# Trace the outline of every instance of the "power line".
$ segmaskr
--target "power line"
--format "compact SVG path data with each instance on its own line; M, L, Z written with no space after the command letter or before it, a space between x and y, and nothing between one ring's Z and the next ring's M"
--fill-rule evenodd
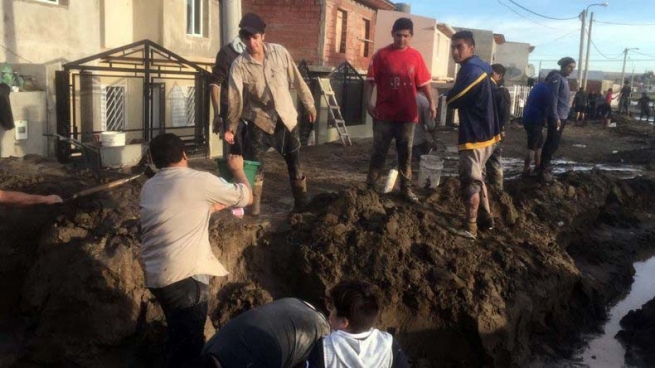
M655 23L622 23L618 22L604 21L594 20L594 22L599 23L612 25L629 26L655 26Z
M1 44L0 43L0 47L4 49L8 52L16 56L21 59L26 61L31 64L35 64L33 62L24 58L15 52L5 46Z
M540 44L535 45L535 47L544 45L545 44L546 44L557 41L571 35L571 34L576 33L580 31L579 27L578 29L572 31L564 35L554 39L540 43Z
M609 57L602 53L598 48L591 38L589 39L591 43L591 44L598 53L605 58L608 59L612 60L617 59L624 53L622 52L618 54L619 55L613 57ZM589 32L587 29L586 33L589 34Z
M509 0L510 2L524 10L535 15L548 19L555 20L567 20L578 19L578 16L566 18L557 18L544 15L533 11L523 6L512 0Z
M631 52L644 56L655 58L655 56L653 55L651 55L643 53L633 50L631 50Z
M545 25L527 17L520 13L515 10L506 4L502 2L500 1L502 0L497 0L497 2L516 14L521 17L531 22L546 28L551 29L556 29L556 28Z

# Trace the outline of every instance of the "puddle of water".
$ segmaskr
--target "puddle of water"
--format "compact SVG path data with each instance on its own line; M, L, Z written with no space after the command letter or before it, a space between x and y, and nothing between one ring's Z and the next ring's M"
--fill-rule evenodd
M655 296L655 283L652 278L655 278L655 256L645 261L634 263L635 272L634 282L626 298L619 302L610 309L608 321L604 327L604 334L589 341L589 345L580 357L585 365L596 368L610 368L627 367L624 362L625 350L618 340L614 337L620 330L620 320L631 310L639 308Z

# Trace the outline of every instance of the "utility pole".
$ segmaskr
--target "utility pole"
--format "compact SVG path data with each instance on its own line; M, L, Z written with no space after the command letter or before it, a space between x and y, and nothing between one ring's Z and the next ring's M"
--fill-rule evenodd
M628 51L633 50L639 50L639 48L625 48L624 51L624 57L621 77L620 84L622 87L624 83L626 62L627 60Z
M578 66L579 64L577 76L578 75L577 81L578 83L578 88L583 87L583 78L582 74L584 69L582 68L583 64L583 58L584 40L586 20L587 9L584 9L581 13L580 18L581 16L581 27L580 42L579 53ZM593 11L592 14L593 17ZM588 59L588 53L587 56Z
M584 68L584 72L582 85L580 87L584 88L586 90L587 81L588 73L588 68L590 55L591 39L593 22L594 14L595 13L591 12L588 34L587 48L585 61Z

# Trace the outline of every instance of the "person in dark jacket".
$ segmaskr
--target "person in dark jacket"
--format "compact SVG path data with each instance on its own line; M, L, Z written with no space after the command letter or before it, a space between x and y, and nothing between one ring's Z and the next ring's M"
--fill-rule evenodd
M551 106L548 110L547 118L548 120L548 131L546 140L543 147L539 172L538 176L541 181L546 183L550 183L554 181L551 171L550 163L555 152L557 151L561 138L570 110L570 90L567 78L575 68L576 64L575 60L570 57L564 57L557 62L561 70L551 72L546 78L546 83L550 89L551 97Z
M391 334L376 329L375 324L381 311L379 288L365 281L342 281L329 291L328 308L330 312L329 321L332 332L317 342L309 355L306 366L308 368L409 368L409 362L401 347Z
M451 38L451 53L455 62L461 66L456 78L455 84L452 90L448 92L447 101L448 107L458 109L458 113L460 122L458 139L459 157L459 173L463 199L466 209L466 224L464 229L455 231L456 234L473 239L477 237L478 223L482 229L492 229L494 225L493 216L490 209L487 190L484 180L484 171L486 163L493 152L497 143L501 141L501 131L493 95L493 83L491 79L492 71L490 65L479 58L475 53L475 43L471 31L461 31L454 34ZM478 210L481 204L483 210L478 221Z
M580 88L576 93L574 97L573 104L574 109L575 113L575 120L584 122L585 118L585 111L587 107L587 96L585 93L583 88Z
M536 173L540 165L542 147L544 142L543 137L543 128L545 125L547 112L551 105L551 101L550 90L545 82L538 82L530 92L523 112L522 121L527 134L527 150L524 162L523 177L529 177L531 173L530 166L532 161L534 161L534 172Z
M638 104L640 108L640 117L639 119L641 122L644 115L646 116L646 121L648 122L650 115L650 101L651 103L650 97L645 93L647 92L642 92L642 95L638 101Z
M509 124L511 107L511 98L508 90L504 84L504 77L507 69L501 64L492 64L492 73L491 79L495 86L493 90L496 107L502 136L504 136L505 126ZM503 171L501 162L502 156L502 145L499 141L495 146L493 153L488 160L485 166L486 178L489 185L499 190L503 191Z
M587 100L588 102L587 107L588 105L587 113L587 117L594 119L596 118L597 98L596 93L592 91L588 95Z
M269 368L291 368L300 367L305 368L308 356L317 341L331 331L327 319L310 304L295 298L283 298L243 313L231 320L224 326L207 342L202 351L203 368L242 368L246 367Z
M632 91L632 87L630 85L630 81L626 80L623 87L622 87L620 91L619 104L619 112L617 113L621 114L624 110L626 115L629 115L630 96L631 96Z

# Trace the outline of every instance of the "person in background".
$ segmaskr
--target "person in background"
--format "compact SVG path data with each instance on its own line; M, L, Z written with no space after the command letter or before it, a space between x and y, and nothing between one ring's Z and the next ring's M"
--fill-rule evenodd
M363 281L342 281L330 289L328 298L329 322L332 332L318 341L312 350L304 367L312 368L410 368L408 360L400 346L391 334L378 330L375 326L381 311L380 289L370 283Z
M509 124L511 116L511 98L508 90L504 84L504 77L507 69L501 64L491 64L492 71L491 80L495 83L495 87L493 91L497 114L500 126L501 136L504 137L505 131L505 126ZM503 190L503 170L501 161L502 159L502 142L498 142L495 146L492 154L486 163L485 168L487 181L491 187L495 188L501 191Z
M646 117L646 121L648 122L649 121L650 113L650 101L651 103L650 97L645 93L647 92L642 92L642 95L638 101L638 104L640 108L640 116L639 121L642 121L644 114Z
M594 119L596 118L596 114L597 102L596 93L592 91L588 94L587 99L588 102L587 115L588 118Z
M576 93L574 97L573 103L573 107L575 112L575 122L580 121L584 122L585 118L585 112L587 108L587 96L585 93L583 88L580 88Z
M369 188L375 190L377 181L381 177L390 143L395 139L400 179L401 193L408 202L418 203L418 199L411 189L412 170L411 163L413 139L415 125L419 118L418 114L417 91L422 90L429 103L430 119L436 118L436 111L431 88L432 77L420 52L410 46L414 28L412 20L408 18L399 18L394 23L391 30L393 43L380 49L373 55L364 85L364 98L368 113L373 119L373 151L370 160L366 183ZM375 104L371 104L374 87L376 87L377 98Z
M540 166L541 152L544 140L543 137L543 129L546 123L546 117L551 106L551 95L548 86L545 82L539 82L534 87L529 94L525 108L523 112L522 121L527 134L527 149L524 161L524 167L522 175L525 178L531 176L531 173L537 173ZM532 161L534 161L534 170L531 171L530 166Z
M621 114L624 110L626 115L629 115L629 113L630 97L632 92L632 88L628 80L626 80L623 87L622 87L620 91L619 102L619 109L618 113Z
M547 136L542 150L540 167L538 175L539 179L545 183L552 183L554 180L551 170L550 164L553 156L557 150L570 112L570 90L567 78L575 68L576 64L574 59L569 57L564 57L557 62L561 69L550 72L546 79L546 83L551 91L551 106L548 110L548 125Z
M609 88L605 95L605 107L604 116L603 114L605 121L605 127L609 127L609 126L611 122L612 114L612 110L611 106L612 102L615 98L613 95L613 89Z
M412 157L416 160L420 160L421 156L429 153L435 147L436 141L434 137L436 125L435 120L431 118L430 106L427 98L421 89L417 94L418 116L418 124L415 126L413 138Z
M494 226L494 221L489 202L488 193L484 177L485 166L489 158L493 153L497 143L501 141L501 132L493 93L494 83L491 79L492 70L490 65L475 55L475 41L470 31L461 31L454 34L451 38L451 53L453 60L461 66L452 89L448 92L447 103L449 107L457 109L460 122L458 136L459 162L459 174L462 198L465 208L465 218L466 222L464 229L458 230L452 229L448 230L457 235L476 240L478 227L484 230L491 230ZM480 206L482 209L478 217Z
M202 350L202 368L242 368L246 367L259 368L305 368L308 356L317 341L322 337L330 333L330 327L327 319L310 304L299 299L293 298L283 298L245 312L227 322L207 343Z
M228 160L228 165L233 175L235 184L228 183L222 179L211 174L189 168L184 142L174 134L164 132L150 141L150 153L155 166L160 170L142 186L140 200L142 239L141 260L145 273L145 285L155 297L162 308L167 322L167 340L165 349L166 359L165 366L169 368L194 367L199 363L200 353L204 343L204 328L208 312L209 280L212 276L225 276L228 272L213 254L209 240L209 222L212 213L228 207L245 207L252 202L250 185L243 169L243 158L239 155L232 155Z

